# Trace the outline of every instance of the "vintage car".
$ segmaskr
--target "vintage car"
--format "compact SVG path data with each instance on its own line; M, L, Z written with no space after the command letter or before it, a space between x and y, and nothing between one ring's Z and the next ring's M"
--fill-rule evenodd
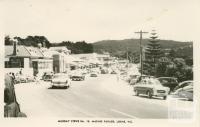
M85 80L85 75L80 73L76 73L74 74L73 74L70 76L71 80L76 81L81 81Z
M113 70L112 70L110 74L117 74L117 72Z
M108 74L109 73L107 69L101 69L100 72L101 70L101 74Z
M92 73L91 72L90 77L97 77L97 74L96 73Z
M148 79L143 79L139 82L135 84L137 85L134 85L134 91L136 96L140 95L138 94L143 94L148 96L148 98L152 98L152 96L161 97L163 97L164 101L167 97L169 92L169 88L167 87L162 86L160 82L156 79L150 78Z
M64 73L58 73L54 75L52 79L51 84L52 88L59 87L66 88L64 87L69 88L70 84L71 86L71 81L68 75Z
M171 88L170 89L170 91L171 93L178 84L177 78L171 77L159 77L158 79L161 83L163 86Z
M28 82L27 76L23 75L19 75L19 74L15 76L15 82L18 83L24 83Z
M174 96L172 97L180 98L181 99L185 99L189 101L192 101L193 99L193 81L186 81L179 83L179 85L175 88L175 92L171 94Z

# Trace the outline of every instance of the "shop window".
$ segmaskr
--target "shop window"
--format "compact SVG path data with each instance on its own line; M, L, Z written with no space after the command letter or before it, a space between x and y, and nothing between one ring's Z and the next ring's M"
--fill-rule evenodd
M13 57L15 58L10 58L8 62L7 60L5 63L5 68L24 68L24 58L17 58Z

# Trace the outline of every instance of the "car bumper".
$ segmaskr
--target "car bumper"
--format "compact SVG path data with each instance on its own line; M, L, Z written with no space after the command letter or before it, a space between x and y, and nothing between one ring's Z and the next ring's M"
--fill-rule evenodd
M61 87L65 87L69 86L69 83L61 83L55 82L57 83L54 82L50 84L52 85L51 86Z
M154 96L161 97L167 96L168 94L166 91L162 93L156 92L155 91Z

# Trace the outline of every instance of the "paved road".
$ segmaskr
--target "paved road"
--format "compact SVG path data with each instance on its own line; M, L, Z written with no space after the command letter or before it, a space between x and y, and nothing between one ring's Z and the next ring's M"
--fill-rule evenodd
M16 87L17 98L21 106L21 109L30 117L77 117L100 118L154 118L159 119L168 118L168 104L166 100L162 100L161 98L149 99L145 97L138 97L133 95L132 88L126 84L122 81L117 81L116 75L100 75L96 78L91 77L87 77L85 81L73 81L71 87L68 89L48 89L50 84L46 82L40 82L40 84L32 83L17 84Z

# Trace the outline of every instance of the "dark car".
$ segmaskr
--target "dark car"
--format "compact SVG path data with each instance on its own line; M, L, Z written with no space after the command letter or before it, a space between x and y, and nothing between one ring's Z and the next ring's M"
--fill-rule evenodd
M117 72L113 70L110 74L117 74Z
M85 80L85 75L84 74L80 74L76 73L78 74L73 74L70 78L72 79L70 80L77 81L81 81Z
M108 74L108 70L104 69L99 70L101 71L101 74Z
M159 77L158 79L161 83L163 86L168 87L170 88L170 92L174 91L174 89L178 84L177 78L171 77Z
M97 77L97 74L96 73L92 73L91 72L90 77Z

